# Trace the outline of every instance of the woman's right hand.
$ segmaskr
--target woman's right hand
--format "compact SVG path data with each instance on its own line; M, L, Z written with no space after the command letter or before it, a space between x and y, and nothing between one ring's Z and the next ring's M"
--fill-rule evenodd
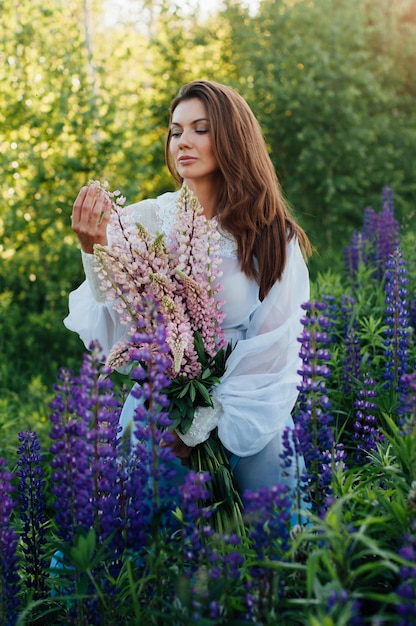
M85 253L92 254L94 245L95 244L107 245L107 226L111 215L112 203L106 192L95 185L82 187L73 205L72 218L72 228L79 240L82 249Z
M187 446L179 437L176 431L169 431L169 436L167 440L162 437L160 441L160 447L163 448L170 447L175 456L180 459L181 466L186 466L188 462L189 457L192 451L192 447Z

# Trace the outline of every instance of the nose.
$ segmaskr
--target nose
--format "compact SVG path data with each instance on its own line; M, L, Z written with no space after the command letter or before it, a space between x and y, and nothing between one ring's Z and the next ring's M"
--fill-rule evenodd
M180 148L189 147L191 143L190 134L190 132L184 129L181 134L178 143L178 147Z

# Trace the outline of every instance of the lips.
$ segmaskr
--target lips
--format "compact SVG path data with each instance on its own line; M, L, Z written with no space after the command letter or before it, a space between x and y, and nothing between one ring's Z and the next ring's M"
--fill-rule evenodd
M182 165L184 165L192 163L196 161L196 157L191 156L187 155L183 155L178 158L178 162Z

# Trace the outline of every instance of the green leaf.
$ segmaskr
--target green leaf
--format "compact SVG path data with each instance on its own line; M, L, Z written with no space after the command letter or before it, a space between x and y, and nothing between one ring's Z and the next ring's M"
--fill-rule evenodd
M190 383L188 387L189 389L189 395L190 399L194 404L196 397L196 391L195 387L196 385L196 381L192 381L192 383Z
M202 373L201 375L201 379L204 380L209 378L212 376L212 372L211 372L210 368L205 368Z
M194 345L199 361L201 364L205 364L207 361L207 352L206 354L204 343L201 335L197 330L194 335Z
M205 385L200 382L201 381L195 380L194 385L198 390L203 399L207 405L212 407L213 405L211 397L209 392Z
M187 394L190 390L190 386L191 386L189 382L182 388L183 389L179 392L178 397L182 398L187 395Z

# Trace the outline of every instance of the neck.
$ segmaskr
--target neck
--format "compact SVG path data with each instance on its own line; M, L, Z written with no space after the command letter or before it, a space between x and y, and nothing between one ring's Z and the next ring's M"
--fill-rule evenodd
M217 215L218 193L218 179L214 180L205 180L201 181L191 180L184 180L184 181L197 198L203 209L203 214L207 219L211 219Z

